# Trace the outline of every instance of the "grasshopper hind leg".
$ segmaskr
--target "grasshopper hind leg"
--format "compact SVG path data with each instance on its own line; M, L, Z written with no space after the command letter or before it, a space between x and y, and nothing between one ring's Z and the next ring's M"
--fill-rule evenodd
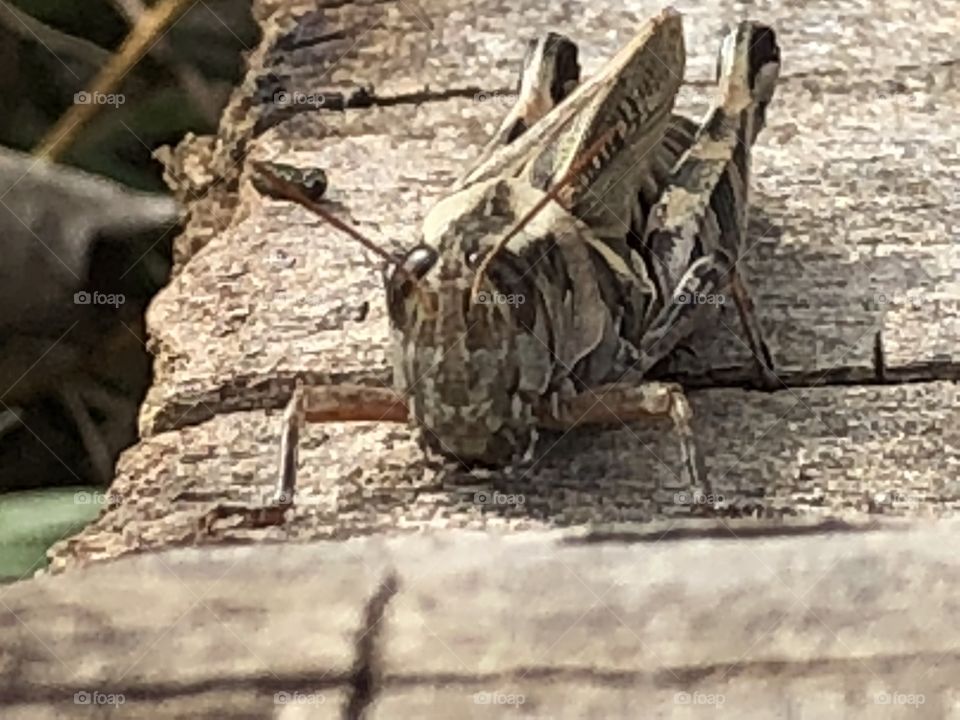
M743 282L741 274L734 268L731 273L729 286L738 310L747 341L752 354L756 373L755 381L759 389L772 390L781 388L784 384L776 374L771 354L755 312L753 302Z
M698 259L687 270L678 283L671 298L660 311L639 342L637 368L644 376L668 356L674 354L692 335L697 328L704 325L712 314L704 311L712 308L698 307L703 304L723 304L726 299L721 291L727 287L736 305L755 367L755 383L759 388L768 390L780 388L782 383L775 373L772 358L754 309L754 304L735 265L725 258L721 251Z
M727 292L734 298L757 371L756 384L765 389L779 388L782 384L773 371L772 359L738 269L746 244L749 201L750 150L765 121L766 108L772 98L780 65L780 52L773 29L757 23L743 22L729 32L722 45L718 60L718 98L693 137L689 125L676 127L678 149L689 141L689 146L667 177L664 192L649 213L644 227L641 248L664 303L637 343L641 363L639 369L645 373L686 338L715 315L715 308L698 308L701 304L716 305L723 303Z

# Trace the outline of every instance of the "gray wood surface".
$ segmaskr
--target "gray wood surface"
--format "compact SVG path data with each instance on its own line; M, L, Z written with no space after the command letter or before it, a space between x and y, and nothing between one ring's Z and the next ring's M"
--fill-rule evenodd
M624 3L453 1L343 3L306 1L255 3L265 40L250 58L250 72L228 107L217 139L191 138L166 156L171 183L193 210L187 232L178 241L178 274L152 305L148 317L157 374L140 419L145 440L122 456L113 492L118 501L84 532L52 549L53 569L166 545L274 538L296 540L437 527L528 528L672 519L690 513L678 477L676 438L666 423L575 433L550 446L531 473L474 478L454 468L427 467L405 427L314 425L301 442L301 503L285 527L248 531L225 519L203 536L197 522L220 498L260 502L273 484L279 441L279 414L297 374L334 381L387 382L386 322L376 260L296 206L260 199L246 180L244 157L272 158L327 167L337 212L389 245L414 243L423 212L476 154L508 105L525 34L561 30L578 40L585 72L593 72L658 4L634 0ZM740 389L751 370L733 310L695 343L697 357L672 371L691 386L696 426L717 492L748 504L760 498L774 515L861 517L872 512L940 518L954 513L960 499L957 387L960 327L960 193L960 93L956 44L960 21L944 2L795 3L773 0L750 6L749 15L775 25L783 48L784 77L755 156L753 245L744 264L781 375L790 387L769 395ZM742 15L739 4L682 2L690 60L680 108L697 112L706 104L720 29ZM285 116L263 104L280 85L288 91L325 95L324 107ZM489 504L492 491L523 498L511 506Z
M356 538L344 541L173 550L124 558L60 576L39 578L0 590L0 714L4 718L322 718L696 718L956 718L960 710L956 679L960 669L960 527L951 521L919 526L888 520L884 525L765 528L746 521L708 531L701 526L642 534L596 535L559 531L516 534L457 531L417 536ZM114 714L73 702L76 692L124 698Z

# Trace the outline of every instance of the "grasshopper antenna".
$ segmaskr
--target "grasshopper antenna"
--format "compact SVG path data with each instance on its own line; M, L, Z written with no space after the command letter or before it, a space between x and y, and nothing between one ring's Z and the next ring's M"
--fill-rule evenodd
M471 292L471 303L476 303L484 275L495 256L515 236L551 201L556 200L562 191L572 183L583 171L587 166L606 146L617 131L617 127L612 127L591 144L583 154L570 168L559 181L552 186L548 191L486 255L478 268Z
M391 264L398 264L398 258L390 254L374 242L367 238L358 231L329 212L318 202L308 197L304 191L295 183L280 177L271 170L268 163L257 161L251 161L256 173L256 184L262 186L271 196L296 202L337 229L353 238L366 248Z
M404 268L402 259L386 251L376 243L328 211L317 201L309 197L303 189L294 182L281 177L271 169L269 163L252 160L251 164L255 173L254 184L270 196L295 202L316 215L337 229L355 240L399 271L405 280L412 282L415 290L420 296L425 309L429 310L431 305L427 300L418 279Z

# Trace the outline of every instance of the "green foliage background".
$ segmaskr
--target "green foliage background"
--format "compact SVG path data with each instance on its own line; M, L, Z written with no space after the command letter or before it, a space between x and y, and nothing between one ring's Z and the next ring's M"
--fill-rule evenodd
M217 117L242 72L243 54L257 43L257 29L250 15L250 0L204 0L195 4L170 28L157 45L128 72L119 91L127 100L120 107L103 106L96 119L87 127L63 161L93 172L104 174L140 189L163 191L160 166L150 158L151 151L162 144L175 144L186 132L209 133L215 129ZM27 151L35 147L48 129L73 104L73 96L90 85L103 59L119 47L131 27L120 7L141 4L141 0L5 0L11 10L0 14L0 144ZM25 27L24 21L12 15L16 10L41 24L41 30ZM57 42L71 40L76 51L63 50ZM184 87L184 75L195 77L197 83Z
M117 92L125 95L125 102L117 107L105 105L61 160L143 190L164 191L161 166L150 155L160 145L177 143L189 130L200 135L215 132L218 116L242 73L243 53L255 47L258 32L250 14L250 0L202 0L191 7L164 35L159 43L128 72ZM0 5L0 144L24 151L32 151L58 119L74 104L74 94L88 88L105 60L118 49L131 28L126 12L154 4L154 0L5 0ZM76 502L76 492L99 489L64 487L0 494L0 582L15 580L45 565L45 549L52 543L76 531L99 514L100 505Z
M45 551L53 543L78 531L86 524L96 518L101 505L81 502L77 498L91 497L99 488L76 486L33 491L25 491L0 495L0 583L29 578L37 570L46 566Z

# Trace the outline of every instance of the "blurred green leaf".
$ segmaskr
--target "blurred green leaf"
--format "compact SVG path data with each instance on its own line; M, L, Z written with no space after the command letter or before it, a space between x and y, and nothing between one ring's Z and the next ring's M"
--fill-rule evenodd
M0 582L11 582L23 577L30 577L37 570L47 566L45 551L57 541L75 533L97 517L102 505L91 501L102 497L102 489L96 487L77 486L18 492L0 495Z

